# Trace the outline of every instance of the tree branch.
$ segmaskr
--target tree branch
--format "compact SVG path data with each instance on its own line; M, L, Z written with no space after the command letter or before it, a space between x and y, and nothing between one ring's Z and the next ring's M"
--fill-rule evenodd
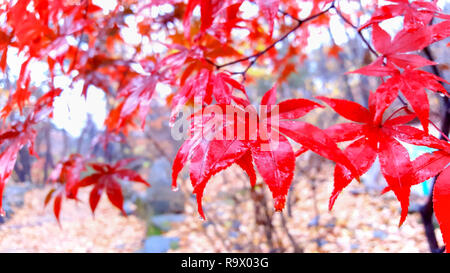
M355 29L360 37L371 53L375 55L377 57L379 57L379 55L373 48L370 44L365 38L362 33L362 30L360 30L349 20L343 15L339 9L335 8L333 9L335 10L337 15L346 23L352 27L354 29Z
M221 64L215 64L211 59L206 59L207 62L211 64L217 69L221 69L225 67L237 64L246 61L251 61L243 71L233 72L230 73L234 74L239 74L243 76L245 81L245 77L248 70L255 64L259 57L260 57L276 46L276 45L284 40L292 33L293 33L303 25L303 24L313 20L322 15L325 14L334 7L334 1L328 8L316 14L310 16L304 19L299 19L283 11L279 10L279 12L293 19L297 22L296 26L286 33L281 37L268 46L263 50L259 51L252 55L247 56L227 63Z

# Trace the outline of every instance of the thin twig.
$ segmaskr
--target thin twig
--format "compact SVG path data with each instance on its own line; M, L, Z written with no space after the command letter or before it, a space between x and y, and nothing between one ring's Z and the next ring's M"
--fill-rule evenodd
M206 214L206 211L205 214L206 219L208 219L208 223L212 225L214 233L215 233L216 237L218 237L221 241L222 244L225 249L226 252L230 252L231 251L231 247L228 243L227 239L221 233L218 229L217 226L216 222L220 222L213 216L210 215L212 214ZM221 227L222 225L223 227L223 223L219 223ZM206 229L205 232L206 234Z
M339 17L346 23L352 27L354 29L355 29L360 37L371 53L375 55L377 57L379 57L379 55L373 48L363 35L361 30L356 26L342 14L342 13L338 8L334 8L334 9Z
M169 163L172 159L172 158L160 144L159 142L155 140L149 132L146 132L145 135L150 141L154 147L158 150L159 154L169 161Z
M297 21L296 26L275 41L264 49L255 53L255 54L251 55L232 61L222 64L217 64L209 59L205 60L212 65L217 69L219 69L247 61L251 61L243 71L233 72L231 74L238 74L242 75L245 79L246 74L250 68L254 65L259 58L273 48L279 43L286 39L289 35L293 33L303 25L303 24L315 19L320 16L327 13L330 9L334 8L334 1L328 8L316 14L310 16L304 19L299 19L283 11L279 11L288 16Z
M282 227L283 229L287 235L290 242L293 247L295 253L303 253L304 251L305 250L301 247L299 245L296 241L295 239L290 232L288 227L287 226L287 222L285 217L283 213L281 211L280 215Z
M433 127L440 133L441 137L441 139L445 139L448 142L450 142L450 140L446 134L432 121L430 119L428 120L430 124L432 124Z

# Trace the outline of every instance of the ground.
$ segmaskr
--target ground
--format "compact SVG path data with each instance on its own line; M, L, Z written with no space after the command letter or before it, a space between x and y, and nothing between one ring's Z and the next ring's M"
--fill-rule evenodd
M294 241L290 240L281 220L281 215L270 210L273 215L275 233L272 239L272 251L283 251L290 252L294 251L293 242L305 252L409 252L429 252L424 230L418 213L409 214L404 224L400 228L398 225L400 217L400 204L392 193L382 195L376 190L368 190L365 186L354 181L338 198L332 211L328 211L328 199L332 189L332 166L326 166L319 174L315 174L315 192L308 176L296 176L292 194L291 217L287 212L288 208L283 211L287 229ZM168 236L180 236L179 248L172 252L216 252L221 251L242 252L263 252L270 251L262 225L255 224L253 204L246 191L234 190L235 173L230 171L216 177L207 186L204 201L204 206L208 220L203 222L199 218L194 201L188 203L185 222L176 224L174 229L168 232ZM427 197L412 194L411 201L412 206L423 204ZM441 246L442 240L440 231L436 228L436 235ZM230 192L235 196L230 198ZM267 198L271 195L267 192Z
M273 232L270 244L260 219L256 224L254 203L250 195L248 180L239 169L232 169L214 177L207 186L203 202L207 221L200 220L188 180L183 182L180 188L187 196L185 217L183 222L172 224L172 228L161 236L179 238L179 243L170 252L256 252L279 251L290 252L294 251L294 245L306 252L429 252L419 214L409 214L405 223L399 228L400 208L399 203L392 194L380 196L378 191L369 191L361 184L354 182L339 197L332 212L328 211L328 198L331 191L330 168L325 168L321 175L316 175L314 185L308 176L296 176L294 185L291 190L290 205L283 213L285 221L284 226L281 214L274 212L269 201L268 212L273 218ZM42 203L49 188L34 188L26 193L23 206L15 208L12 217L0 226L0 252L137 252L141 250L148 232L145 220L133 215L124 218L103 195L94 218L86 202L64 201L61 214L61 227L53 215L51 204L45 210ZM412 195L412 204L419 204L424 202L426 198ZM88 200L89 189L80 191L80 200ZM437 228L438 238L442 246L442 238ZM268 190L264 188L268 201L270 196Z
M108 201L104 195L101 199L94 218L87 203L77 202L71 200L62 202L61 226L59 226L52 212L52 202L45 210L43 204L48 188L34 189L26 193L23 207L15 209L11 219L0 225L0 252L135 252L141 248L142 240L145 236L146 228L145 222L134 216L123 217ZM80 194L80 200L88 200L88 191L82 190Z

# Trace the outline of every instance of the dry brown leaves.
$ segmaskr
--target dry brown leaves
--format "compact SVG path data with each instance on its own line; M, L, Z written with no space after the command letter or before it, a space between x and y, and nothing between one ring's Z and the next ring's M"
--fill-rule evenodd
M103 196L96 211L94 220L87 201L77 202L70 200L63 200L60 228L52 212L52 202L44 209L43 202L48 189L35 189L26 193L24 206L16 209L11 219L0 226L0 252L134 252L142 247L142 241L145 237L146 223L134 216L125 217L120 215L119 211L111 205L105 196ZM89 190L82 189L79 194L80 200L89 200Z
M268 239L266 226L260 211L256 212L254 203L250 197L248 179L242 176L242 170L235 168L218 175L211 180L206 188L203 204L208 221L199 220L195 200L191 198L187 205L187 219L178 225L166 235L180 237L180 247L174 252L294 252L293 242L305 252L429 252L427 241L418 214L410 214L402 226L398 227L400 205L393 195L388 194L380 196L378 192L365 192L363 185L354 182L339 196L332 211L328 211L328 199L332 189L333 165L327 164L318 172L313 172L312 177L296 175L292 192L291 217L287 215L288 208L283 213L291 240L282 224L280 213L274 212L270 194L265 186L263 190L268 201L268 212L273 219L272 238ZM311 225L316 215L320 215L318 225ZM422 204L425 200L412 195L413 200ZM440 231L435 231L442 246L442 240ZM311 181L315 181L316 188L314 193ZM190 184L185 190L191 192ZM182 182L186 187L190 181ZM257 212L260 217L255 217Z
M207 221L200 220L189 181L180 181L181 189L189 197L186 206L186 218L184 222L172 225L173 227L165 236L180 238L179 247L173 252L294 252L294 244L305 252L429 252L419 214L409 214L406 221L399 229L398 224L400 215L398 202L392 194L380 196L378 192L365 192L363 185L354 182L338 197L333 211L329 212L327 208L329 195L332 189L332 164L325 164L318 170L307 170L295 176L290 205L283 213L287 225L282 223L282 214L274 212L268 187L260 187L252 197L248 180L242 170L233 167L216 176L208 183L203 201ZM61 221L62 228L59 227L52 213L51 205L44 210L43 202L47 189L36 189L26 193L24 206L16 209L12 218L0 226L0 252L133 252L139 250L145 237L146 222L134 216L123 217L103 196L93 218L87 203L77 203L71 200L63 202ZM266 198L267 210L262 207L255 208L255 199ZM88 200L88 191L80 191L80 200ZM414 202L423 203L425 199L412 196ZM438 240L442 246L442 237L437 229ZM273 220L270 228L266 214ZM314 220L319 215L319 219L314 226Z

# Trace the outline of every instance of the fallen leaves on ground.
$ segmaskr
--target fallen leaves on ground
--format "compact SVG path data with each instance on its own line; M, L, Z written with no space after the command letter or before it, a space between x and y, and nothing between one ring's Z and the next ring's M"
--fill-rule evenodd
M266 198L269 217L273 217L272 236L270 243L267 236L267 220L261 208L256 209L251 194L248 178L241 169L234 167L212 178L205 191L204 202L206 221L201 220L197 211L195 196L190 194L192 190L189 181L180 182L180 189L191 197L186 203L185 222L173 223L171 228L164 236L181 238L177 248L169 252L294 252L293 242L305 252L429 252L428 246L419 214L409 214L404 224L399 229L400 206L393 193L380 196L378 191L367 191L364 185L353 181L338 198L332 211L328 212L328 199L332 191L333 164L321 162L319 170L311 168L296 174L287 202L287 206L283 212L286 222L284 227L280 213L274 211L270 191L264 186L255 190L259 195L255 198ZM0 252L135 252L141 249L146 231L145 221L134 216L123 217L105 198L101 199L94 220L87 202L64 201L61 216L61 229L52 213L51 206L44 209L42 203L48 188L30 190L26 193L24 206L15 209L11 219L0 226ZM413 202L423 204L426 198L412 195ZM84 188L80 192L80 200L88 200L88 192ZM437 228L436 233L441 246L442 242L441 234ZM263 182L258 178L257 185ZM293 215L288 215L289 209Z
M378 191L367 191L364 185L354 181L339 197L332 211L328 211L328 201L332 188L333 166L325 163L320 171L309 170L303 175L296 174L291 192L291 209L292 215L288 216L288 206L283 213L291 240L282 224L281 214L273 210L271 197L268 189L264 188L270 214L273 219L271 243L267 236L267 226L261 218L261 211L259 211L259 224L255 219L256 210L249 193L248 178L242 176L239 169L230 170L213 178L206 189L204 197L204 209L208 221L199 220L194 197L187 203L186 212L187 216L184 222L176 224L167 235L180 237L179 248L171 252L294 252L293 242L305 252L415 252L429 252L428 246L419 213L409 214L404 224L398 228L398 222L400 215L400 205L393 194L380 195ZM422 205L427 198L412 195L412 201ZM437 228L436 234L442 246L441 234ZM315 191L311 181L315 181ZM182 184L190 186L188 182Z
M101 198L94 219L87 202L81 201L77 203L72 200L64 200L62 206L61 219L61 228L58 224L53 214L51 205L44 209L43 204L48 188L34 189L26 193L23 207L15 209L11 219L0 225L0 252L134 252L142 248L142 241L145 237L146 223L135 216L124 217L105 198ZM80 200L88 200L89 191L82 189L79 196Z

